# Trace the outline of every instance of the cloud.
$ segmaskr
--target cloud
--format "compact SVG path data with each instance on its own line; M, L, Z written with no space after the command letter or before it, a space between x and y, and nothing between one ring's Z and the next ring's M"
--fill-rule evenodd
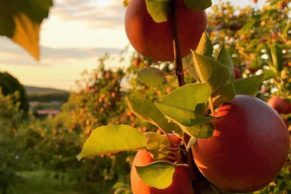
M81 0L83 1L77 0L57 0L51 13L59 17L64 20L76 21L83 22L91 26L96 27L121 28L123 24L125 8L124 8L121 0Z
M47 86L68 89L74 85L74 80L79 79L81 72L86 69L94 69L98 63L97 59L107 53L114 57L119 54L127 43L126 37L123 28L123 20L125 9L122 4L122 0L55 0L55 4L50 13L52 17L44 22L41 37L41 58L40 62L35 61L26 51L7 38L0 37L0 70L5 70L17 76L23 83L31 85ZM121 64L117 60L111 64Z
M113 58L120 55L122 49L112 48L55 48L46 46L42 46L42 54L40 62L35 61L25 50L8 39L4 38L0 38L0 71L8 71L19 79L23 84L47 87L54 87L68 90L76 87L75 80L81 79L81 73L85 70L91 70L96 68L98 64L98 59L106 53L108 53ZM119 61L109 61L113 65L122 63Z
M80 48L82 49L74 48L59 48L43 47L42 49L42 53L44 60L48 59L58 59L62 60L69 59L92 58L97 58L105 54L106 53L114 54L118 54L121 50L120 49L110 48L90 48L86 49Z
M46 46L41 47L42 54L40 64L33 59L29 54L20 47L9 40L5 38L0 38L0 64L23 65L27 65L31 66L34 65L49 66L53 65L53 62L65 62L69 60L71 61L76 60L74 61L79 61L79 60L92 58L97 59L107 53L111 55L115 55L120 53L122 49L112 48L54 48Z

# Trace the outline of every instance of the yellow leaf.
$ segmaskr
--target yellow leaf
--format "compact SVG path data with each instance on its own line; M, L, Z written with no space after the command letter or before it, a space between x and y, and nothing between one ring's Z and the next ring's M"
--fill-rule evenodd
M14 16L15 26L15 30L14 34L12 38L13 41L18 44L31 54L36 60L39 60L40 56L39 40L40 24L32 21L28 16L22 13L21 13Z

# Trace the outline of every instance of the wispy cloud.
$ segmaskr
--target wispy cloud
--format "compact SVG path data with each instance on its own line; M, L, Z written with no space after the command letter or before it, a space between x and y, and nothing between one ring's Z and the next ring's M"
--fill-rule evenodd
M23 84L66 89L71 89L75 87L75 80L81 79L81 74L84 70L88 69L88 70L96 68L98 64L98 58L107 52L112 56L118 55L121 51L120 49L112 48L86 48L88 49L80 48L55 48L44 46L42 48L42 57L40 62L36 62L29 54L17 45L13 44L10 40L4 38L0 38L0 71L8 71L18 78Z
M106 53L114 54L118 54L122 50L114 48L54 48L46 46L41 46L42 54L42 58L40 64L30 57L30 55L17 45L13 44L10 40L2 38L0 40L0 65L6 64L17 65L27 65L29 66L34 65L38 65L47 66L52 63L57 61L60 62L68 60L74 60L78 61L84 59L92 58L97 60L99 56L103 56Z
M49 58L52 59L62 59L60 60L71 59L90 58L97 58L105 54L106 53L114 54L118 54L121 50L120 49L112 48L91 48L87 49L69 48L58 48L44 47L42 48L43 58L45 60Z
M35 61L27 52L7 38L0 37L0 71L7 71L13 74L24 84L67 89L74 87L74 81L79 79L81 72L87 69L92 69L96 68L98 58L107 53L111 55L118 55L122 48L126 47L127 41L124 33L123 24L123 20L125 9L122 5L122 0L55 0L55 4L50 13L50 18L45 21L42 27L41 36L41 50L42 56L39 62Z
M55 3L54 9L52 10L52 14L56 15L64 20L68 20L72 21L73 20L83 22L91 26L98 27L102 27L119 28L123 25L123 21L125 9L122 4L122 0L81 0L83 1L77 0L57 0Z

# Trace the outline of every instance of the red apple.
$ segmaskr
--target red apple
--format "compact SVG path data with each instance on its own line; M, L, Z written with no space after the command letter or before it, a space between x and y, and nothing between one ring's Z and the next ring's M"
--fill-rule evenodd
M239 79L242 78L241 71L238 67L234 67L234 73L235 79Z
M250 73L255 74L259 69L255 67L247 67L247 69Z
M192 150L193 150L194 160L202 174L212 183L216 186L224 190L236 192L249 192L257 190L267 185L271 182L282 167L287 158L290 144L288 131L286 126L276 111L269 107L266 103L259 99L254 97L242 95L238 95L229 103L218 108L214 116L219 118L213 122L214 128L214 133L212 137L204 139L198 139Z
M125 21L125 27L128 38L134 48L140 53L147 57L149 57L154 60L168 61L174 59L173 50L173 38L172 34L169 19L167 22L157 23L154 21L148 12L146 7L145 0L132 0L129 4L126 12ZM199 42L203 32L205 31L207 23L206 15L204 11L192 11L184 5L184 0L178 0L177 8L176 6L177 11L178 35L180 43L180 47L182 56L186 56L190 53L191 49L195 50Z
M291 105L291 103L288 102L284 100L278 96L273 96L268 100L268 104L280 114L287 114L291 113L290 107Z
M144 166L154 162L153 156L152 155L149 151L145 150L139 150L136 155L133 161L130 178L131 180L131 185L133 194L193 194L193 192L190 175L189 174L190 169L188 167L182 166L176 167L176 170L174 175L172 184L168 188L164 189L158 189L151 187L144 183L137 173L135 165L136 166ZM180 139L177 139L174 135L170 135L169 138L172 143L172 146L178 146L180 143Z

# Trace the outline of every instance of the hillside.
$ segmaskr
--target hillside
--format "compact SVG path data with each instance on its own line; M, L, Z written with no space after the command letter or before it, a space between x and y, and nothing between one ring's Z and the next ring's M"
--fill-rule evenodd
M39 87L31 86L25 86L25 88L29 101L38 101L42 102L55 101L66 101L68 98L70 93L67 91L58 89L50 88Z

